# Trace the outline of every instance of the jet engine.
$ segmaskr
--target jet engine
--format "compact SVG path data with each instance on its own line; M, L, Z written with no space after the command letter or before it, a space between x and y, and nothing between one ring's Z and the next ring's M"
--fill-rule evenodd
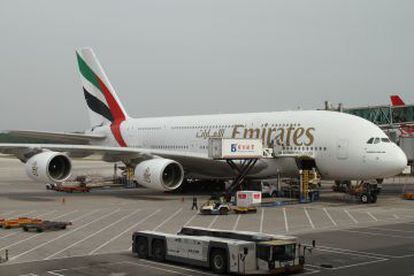
M182 165L172 160L166 159L152 159L141 162L137 165L135 169L135 176L138 183L143 186L148 188L157 190L162 191L172 191L180 187L183 182L184 176L184 171Z
M34 180L38 181L58 183L67 180L70 176L72 167L71 160L66 155L62 153L46 151L35 155L30 158L26 163L25 167L27 175Z

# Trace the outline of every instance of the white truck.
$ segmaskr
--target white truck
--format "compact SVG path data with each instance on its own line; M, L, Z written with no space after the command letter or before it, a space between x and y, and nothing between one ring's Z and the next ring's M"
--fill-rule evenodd
M253 232L219 230L196 227L183 227L179 233L175 234L170 234L152 231L140 231L133 233L132 240L132 252L138 255L139 258L150 258L161 262L166 260L209 268L214 272L220 274L228 273L249 274L276 274L290 272L303 272L305 260L304 255L300 255L300 245L298 245L295 237L282 236Z

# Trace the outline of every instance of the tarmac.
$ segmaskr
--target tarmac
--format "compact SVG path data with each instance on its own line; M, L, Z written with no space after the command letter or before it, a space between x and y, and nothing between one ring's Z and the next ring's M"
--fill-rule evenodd
M0 275L136 275L140 273L147 275L213 275L207 271L178 264L161 264L139 259L130 253L131 235L136 230L156 230L175 234L184 225L222 229L245 230L298 236L303 244L309 244L316 239L316 247L306 253L307 261L305 274L326 275L348 275L353 272L359 275L414 275L414 201L405 201L398 197L399 189L411 189L414 183L406 179L389 181L384 184L384 190L394 191L380 196L376 204L362 205L339 194L323 196L321 201L308 204L298 204L259 208L256 214L216 216L199 216L196 210L191 210L192 195L167 194L146 189L131 189L113 188L93 190L89 193L69 194L46 190L44 185L30 181L25 175L23 164L12 159L0 159L0 218L27 216L60 221L71 221L72 225L63 231L36 233L28 233L18 229L0 229L0 257L8 249L9 261L0 265ZM112 166L101 162L83 161L74 163L75 173L112 174ZM200 204L206 200L207 196L197 196Z

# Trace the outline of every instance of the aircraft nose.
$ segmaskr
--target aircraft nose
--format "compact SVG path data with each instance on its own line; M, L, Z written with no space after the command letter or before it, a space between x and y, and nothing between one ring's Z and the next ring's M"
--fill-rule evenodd
M406 167L408 163L407 157L405 153L402 150L402 149L397 146L395 150L395 151L393 159L393 163L398 174L402 172Z

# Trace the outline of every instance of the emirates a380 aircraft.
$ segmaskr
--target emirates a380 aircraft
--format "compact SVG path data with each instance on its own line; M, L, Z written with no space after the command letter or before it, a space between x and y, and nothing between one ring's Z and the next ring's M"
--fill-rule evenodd
M361 180L386 178L400 173L407 164L407 158L403 152L396 144L392 143L381 129L367 120L351 115L328 111L296 111L257 113L188 116L132 119L126 112L91 48L77 49L77 60L86 104L89 110L91 128L83 134L28 131L11 131L12 134L29 137L57 139L71 144L0 144L0 153L13 155L25 163L26 172L32 179L43 182L62 182L68 179L71 173L71 159L97 155L107 162L116 162L121 161L135 169L135 176L140 185L157 190L170 191L179 188L184 179L230 179L234 177L234 172L226 162L208 159L208 139L212 137L235 138L261 138L264 145L274 145L275 149L290 153L273 158L259 160L247 176L258 179L273 178L278 175L287 176L296 176L298 171L295 156L311 154L323 179L340 180Z

